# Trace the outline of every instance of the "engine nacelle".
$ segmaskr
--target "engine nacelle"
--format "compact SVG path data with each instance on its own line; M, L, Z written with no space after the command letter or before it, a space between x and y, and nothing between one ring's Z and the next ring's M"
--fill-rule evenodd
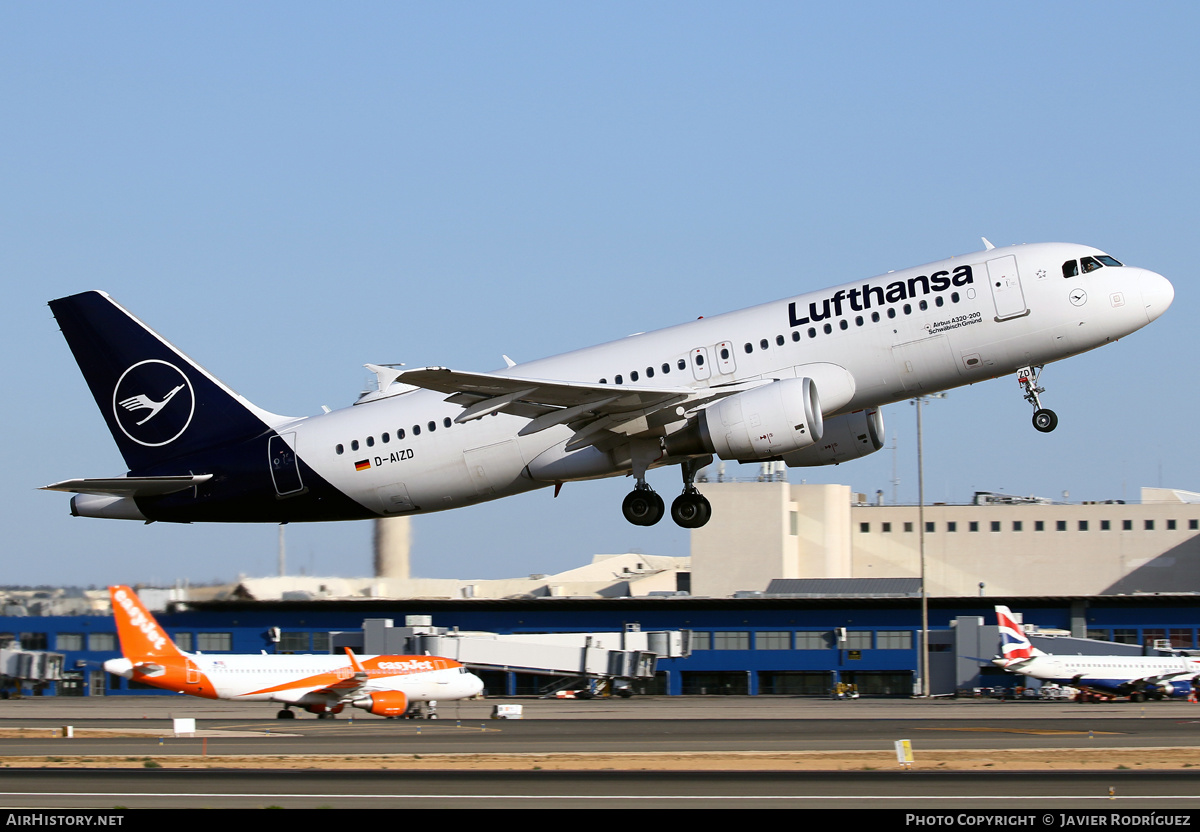
M822 438L823 418L816 386L812 379L806 377L776 381L720 400L699 413L696 422L700 442L706 451L726 460L750 461L772 458L813 445ZM668 438L668 452L672 444Z
M1172 696L1176 692L1176 687L1170 681L1157 684L1156 687L1159 693L1166 697Z
M324 702L303 705L304 710L310 713L317 714L340 714L344 709L345 703L337 703L331 707Z
M874 408L841 415L825 420L823 435L820 442L807 448L783 455L783 460L788 467L816 466L836 464L868 455L882 448L885 436L884 424L881 409Z
M408 697L403 691L376 691L351 702L352 706L365 710L374 715L389 717L397 717L402 716L406 713L408 706Z

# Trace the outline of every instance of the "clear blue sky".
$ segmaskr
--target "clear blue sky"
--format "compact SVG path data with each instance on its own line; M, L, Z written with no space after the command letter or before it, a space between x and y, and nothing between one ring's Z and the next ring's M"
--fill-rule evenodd
M963 501L976 489L1088 499L1136 498L1142 484L1198 489L1195 275L1200 6L1193 3L352 3L115 3L0 4L0 256L6 289L0 320L6 390L2 489L3 583L86 583L226 579L274 572L275 526L171 526L69 518L66 496L33 490L61 478L120 474L125 468L44 303L83 289L104 289L229 384L266 409L297 416L348 404L369 380L363 362L496 369L504 352L520 361L978 249L981 234L997 243L1067 241L1090 244L1172 279L1177 301L1164 318L1121 343L1049 368L1043 378L1061 427L1041 436L1011 377L955 391L926 411L928 499ZM428 577L491 577L567 569L597 552L687 553L687 534L667 522L648 530L624 523L618 505L628 480L583 484L414 520L414 571ZM369 523L290 525L291 567L318 574L366 574L370 568ZM791 474L892 494L892 452L849 464ZM885 409L904 501L916 501L914 409L907 402ZM650 475L659 492L674 494L679 476L674 468Z

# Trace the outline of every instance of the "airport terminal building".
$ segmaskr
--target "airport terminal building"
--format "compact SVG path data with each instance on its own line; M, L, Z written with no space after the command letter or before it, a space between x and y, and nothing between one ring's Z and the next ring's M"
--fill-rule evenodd
M505 634L621 631L627 628L689 631L691 655L659 660L655 679L642 685L643 692L676 695L826 695L838 682L854 683L863 695L911 695L921 682L920 552L924 544L929 602L928 684L933 694L951 694L984 686L1016 686L1023 680L977 660L996 655L995 604L1007 605L1053 638L1040 646L1048 652L1144 655L1166 648L1200 650L1200 496L1167 489L1143 489L1141 503L1064 504L984 495L965 505L889 506L869 504L846 487L756 483L705 483L716 517L735 519L693 531L691 558L663 558L621 585L624 597L583 584L537 575L519 597L485 597L485 582L447 582L441 598L432 582L421 584L422 598L403 597L403 580L365 579L360 595L271 594L262 578L224 600L187 600L159 614L162 625L183 649L208 653L327 652L377 618L403 624L409 615L429 616L435 626ZM69 695L125 695L147 692L101 670L103 661L119 655L114 623L109 615L0 616L0 642L63 654L64 681L40 687L41 691ZM483 671L490 694L542 694L563 681L515 671Z

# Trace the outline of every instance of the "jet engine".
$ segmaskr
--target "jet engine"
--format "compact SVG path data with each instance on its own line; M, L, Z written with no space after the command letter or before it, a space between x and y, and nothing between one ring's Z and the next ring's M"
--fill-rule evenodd
M777 381L722 399L702 410L690 420L687 428L666 438L668 455L685 455L714 454L724 460L751 461L769 459L808 447L821 440L823 429L823 418L815 382L809 377Z
M841 415L825 420L823 435L820 442L809 447L783 455L783 460L788 467L800 467L836 464L868 455L882 448L885 436L884 424L881 409L874 408Z
M408 700L407 695L401 691L377 691L360 698L353 700L350 704L354 707L365 710L374 715L389 717L396 717L403 716L407 710Z

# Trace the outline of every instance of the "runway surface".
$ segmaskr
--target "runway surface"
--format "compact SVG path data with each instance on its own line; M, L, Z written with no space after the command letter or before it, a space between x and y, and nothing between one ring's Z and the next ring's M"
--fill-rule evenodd
M123 698L0 702L1 804L7 807L368 807L696 807L1011 808L1017 796L1028 806L1113 809L1199 807L1200 792L1200 706L1179 703L1079 705L1048 703L861 701L725 698L571 702L524 700L525 720L488 720L494 700L444 708L438 721L385 720L380 718L275 720L274 708L177 698ZM1002 760L1005 753L1033 761L1025 771L901 771L892 750L896 739L911 739L919 760L938 753ZM743 770L737 755L868 754L854 771ZM423 755L494 759L487 770L432 771ZM1121 763L1149 749L1175 749L1156 754L1165 764L1157 771L1127 770ZM1084 757L1106 761L1103 770L1043 771L1044 766ZM172 716L196 717L198 737L171 737ZM258 770L229 771L219 760L274 757ZM599 770L556 770L588 755L601 759ZM687 761L715 755L724 770L702 771ZM675 767L683 771L639 770L639 761L656 756L671 762L646 768ZM54 737L68 723L78 735L101 729L105 736ZM410 770L380 770L383 761L402 760ZM174 770L174 759L199 766L193 770Z

